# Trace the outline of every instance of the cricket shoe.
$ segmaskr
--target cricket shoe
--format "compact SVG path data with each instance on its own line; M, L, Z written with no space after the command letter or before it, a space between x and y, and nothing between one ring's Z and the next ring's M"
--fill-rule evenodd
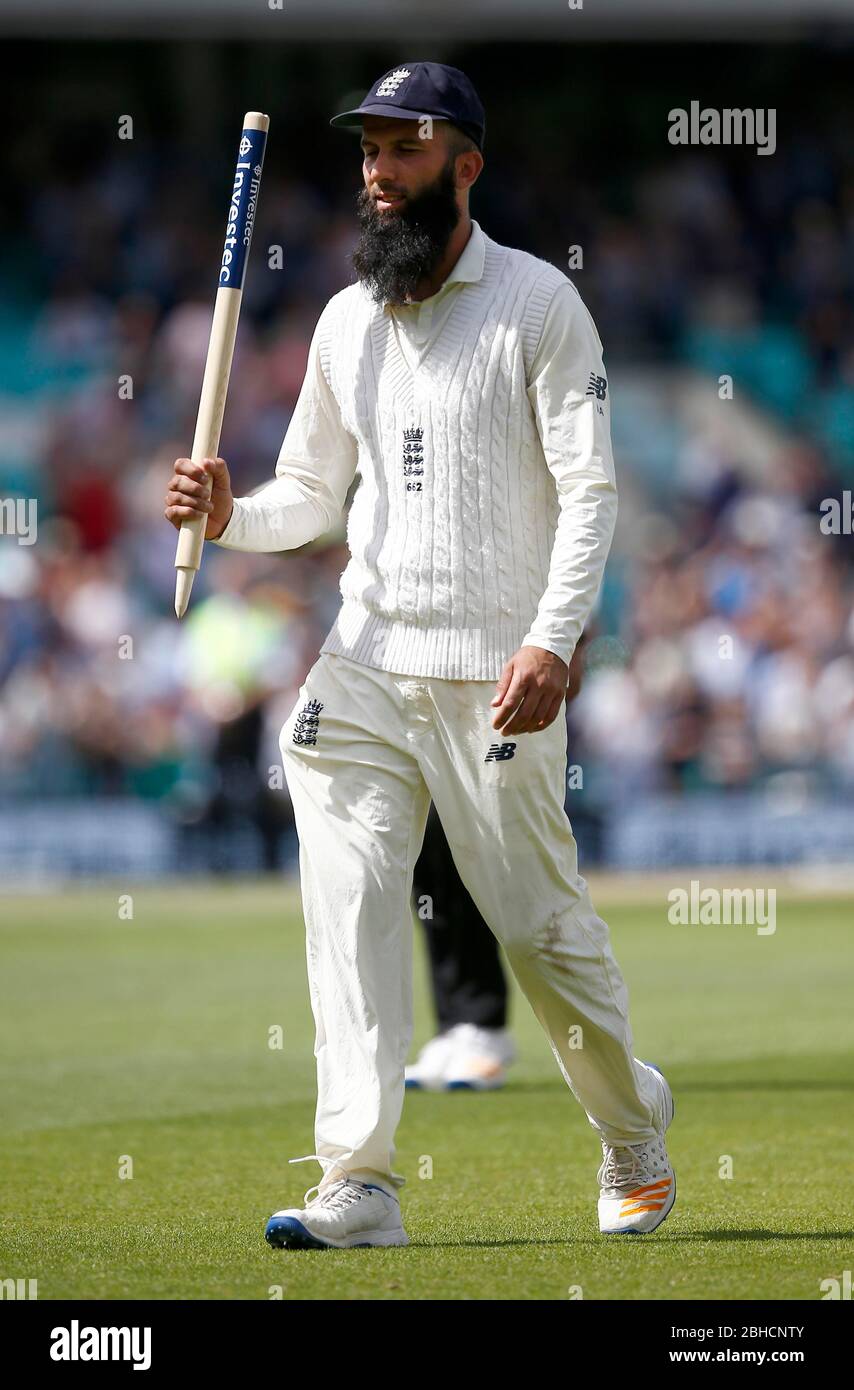
M414 1064L406 1068L406 1089L445 1090L497 1090L505 1084L507 1067L515 1060L516 1050L511 1036L506 1029L488 1029L467 1023L457 1025L429 1041L422 1050Z
M292 1249L345 1248L408 1245L408 1237L403 1228L398 1200L378 1186L345 1178L309 1189L305 1194L303 1208L284 1209L273 1214L266 1225L265 1238L274 1247Z
M672 1120L675 1108L669 1085L659 1069L649 1063L640 1063L657 1078L660 1094L660 1104L656 1120L657 1135L654 1139L638 1144L613 1146L602 1140L603 1160L597 1176L600 1187L598 1210L600 1234L638 1234L651 1233L663 1222L674 1205L676 1194L675 1175L667 1154L664 1135Z
M452 1033L454 1029L441 1033L429 1040L420 1051L415 1062L405 1068L405 1089L438 1090L445 1090L444 1071L453 1043Z

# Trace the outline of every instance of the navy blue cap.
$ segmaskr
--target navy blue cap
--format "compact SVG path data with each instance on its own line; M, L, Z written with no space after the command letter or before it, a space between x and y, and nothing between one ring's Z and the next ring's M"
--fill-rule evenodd
M483 106L469 78L460 70L444 64L426 61L402 63L385 73L371 88L358 108L336 115L329 124L336 127L361 127L363 115L374 115L416 120L428 115L438 119L447 119L465 132L482 148L485 134L485 114Z

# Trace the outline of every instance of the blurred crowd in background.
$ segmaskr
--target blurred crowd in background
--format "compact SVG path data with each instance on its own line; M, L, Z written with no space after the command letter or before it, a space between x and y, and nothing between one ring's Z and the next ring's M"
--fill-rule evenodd
M822 532L820 503L854 488L854 156L846 127L837 143L801 134L768 158L655 146L614 198L590 147L567 178L559 142L540 142L523 162L487 139L487 172L473 196L472 213L492 237L543 256L571 274L597 321L611 372L621 518L602 599L590 631L584 689L570 712L570 760L584 768L584 798L604 815L611 800L662 790L740 789L793 781L826 791L854 786L854 638L851 535ZM270 865L289 810L276 777L278 732L337 610L344 530L286 556L244 556L208 547L189 616L179 625L172 610L175 533L162 518L163 492L175 457L189 452L206 350L230 156L204 166L144 137L84 159L66 134L28 206L0 320L0 497L38 497L38 539L32 546L0 536L0 800L120 795L155 801L186 826L252 819L261 829ZM271 140L221 448L238 494L269 479L301 384L311 332L325 300L350 281L359 167L355 142L334 172L289 173L288 142L280 131ZM702 374L716 400L720 374L732 375L735 395L766 413L779 441L758 469L674 409L656 407L656 386L687 367ZM568 269L569 247L583 248L583 267ZM269 248L280 246L282 268L269 268Z

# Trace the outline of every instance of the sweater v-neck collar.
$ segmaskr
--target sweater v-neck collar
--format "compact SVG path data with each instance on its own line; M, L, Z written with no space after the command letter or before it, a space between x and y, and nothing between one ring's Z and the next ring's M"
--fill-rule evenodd
M450 285L459 283L461 288L454 291L454 300L443 320L430 333L425 343L418 349L414 349L416 358L413 366L400 340L400 331L393 305L387 302L383 305L380 323L384 322L405 375L413 381L433 349L439 336L447 332L457 314L463 285L467 283L475 284L483 279L486 255L486 238L478 222L472 218L472 230L466 246L443 284L433 295L422 301L412 301L413 307L429 303L445 292Z

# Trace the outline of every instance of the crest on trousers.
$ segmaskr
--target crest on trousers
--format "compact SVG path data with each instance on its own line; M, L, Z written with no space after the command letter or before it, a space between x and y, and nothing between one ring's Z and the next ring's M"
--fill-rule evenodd
M403 429L403 469L404 477L408 479L422 476L424 471L423 428L411 427Z
M295 722L292 743L299 745L316 745L319 726L319 716L323 706L322 702L313 699L307 701L299 713Z

